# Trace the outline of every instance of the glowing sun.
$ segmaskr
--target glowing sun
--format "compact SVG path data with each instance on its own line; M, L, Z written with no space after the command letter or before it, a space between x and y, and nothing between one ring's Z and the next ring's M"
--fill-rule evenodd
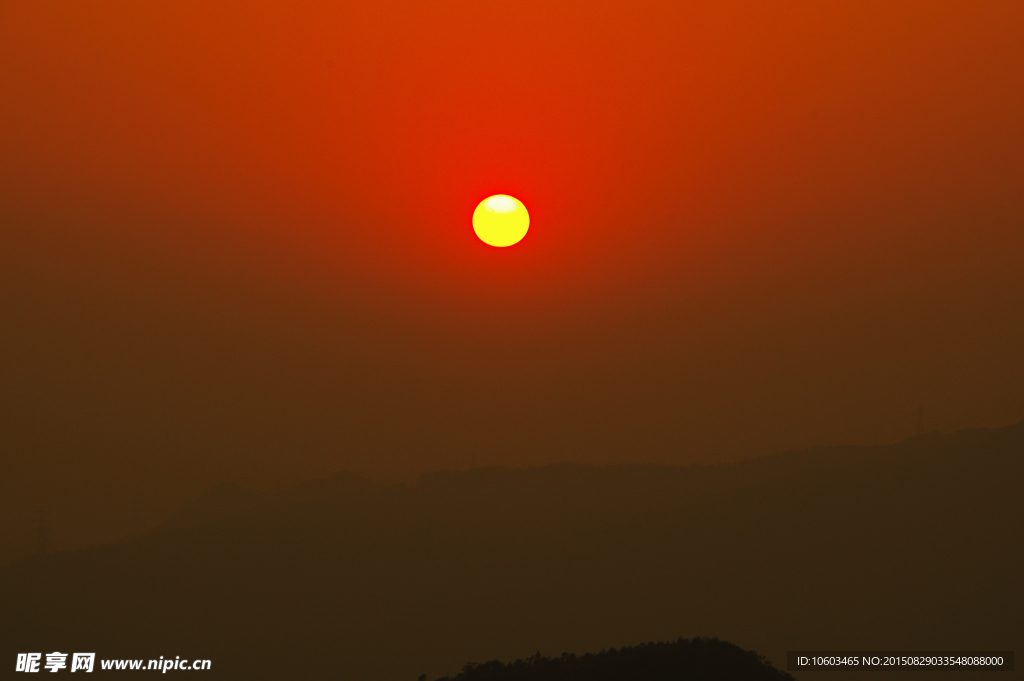
M475 233L486 244L497 247L506 247L518 243L527 233L529 226L529 214L522 202L512 196L504 195L493 195L481 201L474 211L472 222Z

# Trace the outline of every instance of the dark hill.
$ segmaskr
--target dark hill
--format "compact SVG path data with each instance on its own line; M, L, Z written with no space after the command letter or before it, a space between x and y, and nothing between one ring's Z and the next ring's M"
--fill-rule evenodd
M776 669L767 660L751 651L745 651L735 645L714 639L697 638L690 640L680 638L674 642L660 642L609 650L581 656L565 653L558 657L535 656L508 664L494 661L479 665L467 664L454 678L446 677L437 681L677 681L792 681L793 677L787 673Z
M1021 525L1024 515L1024 426L926 435L893 446L827 448L768 457L733 466L686 468L558 465L526 470L483 469L426 475L415 488L379 485L347 475L270 497L222 486L143 538L107 546L28 559L0 569L0 659L12 660L17 652L96 651L100 657L204 657L214 661L205 678L261 679L324 678L397 680L450 673L467 659L513 659L535 651L594 650L639 641L702 635L717 636L756 650L783 667L786 649L1019 649L1024 641L1024 591Z

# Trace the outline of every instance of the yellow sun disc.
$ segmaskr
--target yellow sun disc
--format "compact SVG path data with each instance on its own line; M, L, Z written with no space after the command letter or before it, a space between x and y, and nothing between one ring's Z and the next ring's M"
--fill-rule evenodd
M475 210L472 219L474 231L481 240L489 245L497 247L505 247L517 244L526 234L529 227L529 215L525 206L516 198L506 195L494 195L482 200Z

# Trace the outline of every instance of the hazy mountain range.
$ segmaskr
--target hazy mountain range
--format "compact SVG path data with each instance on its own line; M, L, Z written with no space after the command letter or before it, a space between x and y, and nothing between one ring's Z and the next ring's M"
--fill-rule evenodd
M30 557L0 569L0 647L11 665L17 652L95 651L98 658L207 657L213 665L203 678L317 678L407 680L453 674L468 662L587 651L684 636L717 636L765 655L783 670L788 649L1022 649L1024 626L1021 525L1024 518L1024 426L1022 422L1008 428L922 435L892 446L819 448L724 466L694 467L553 465L525 470L483 469L425 475L416 486L384 486L352 474L316 481L274 496L220 485L142 537L96 548ZM806 678L832 678L818 671Z

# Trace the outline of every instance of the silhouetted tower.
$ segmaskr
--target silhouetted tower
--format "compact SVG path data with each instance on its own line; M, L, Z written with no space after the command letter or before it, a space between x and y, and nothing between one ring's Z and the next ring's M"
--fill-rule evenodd
M48 537L47 526L47 515L45 507L40 507L36 520L37 524L37 554L41 556L45 554L47 550L47 541Z

